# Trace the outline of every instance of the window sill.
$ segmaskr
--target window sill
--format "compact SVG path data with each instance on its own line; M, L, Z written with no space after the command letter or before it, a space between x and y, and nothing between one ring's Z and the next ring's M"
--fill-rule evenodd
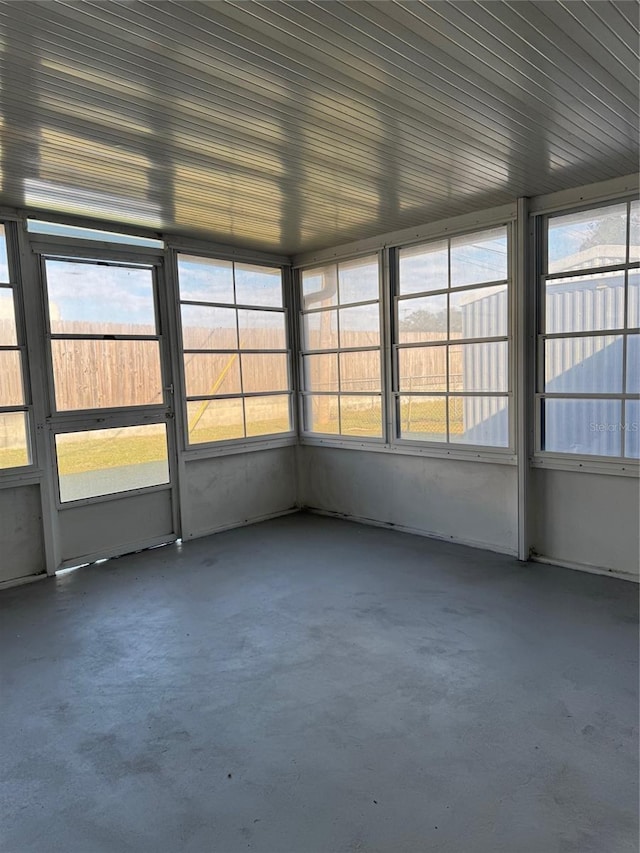
M291 432L279 437L263 438L249 440L245 439L239 439L217 445L208 445L200 448L192 446L182 451L181 457L186 463L199 460L266 450L290 446L294 446L298 443L297 436Z
M535 455L531 462L531 468L603 474L617 476L638 477L640 473L640 461L632 459L616 459L590 458L586 456L554 455L553 454Z
M456 448L449 446L441 448L416 444L391 444L385 443L381 440L377 441L353 438L334 438L306 435L301 437L300 442L301 446L310 446L357 450L413 456L489 463L515 466L518 462L515 454L511 450L497 451L493 452L487 449L475 448Z

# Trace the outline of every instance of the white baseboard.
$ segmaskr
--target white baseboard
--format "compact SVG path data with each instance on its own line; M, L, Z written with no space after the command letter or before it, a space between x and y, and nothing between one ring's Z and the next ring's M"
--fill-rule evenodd
M254 517L240 521L188 533L183 533L183 540L187 541L246 526L300 512L300 508L296 506L281 511Z
M32 583L49 577L45 572L37 575L31 575L7 580L0 582L0 590Z
M541 555L532 555L530 561L582 572L616 578L637 583L640 582L640 576L611 569L592 565L559 560Z
M437 540L466 546L510 556L517 557L517 550L505 548L485 542L448 536L405 525L397 524L364 517L357 516L307 506L301 508L310 513L330 517L337 518L376 527L407 533Z

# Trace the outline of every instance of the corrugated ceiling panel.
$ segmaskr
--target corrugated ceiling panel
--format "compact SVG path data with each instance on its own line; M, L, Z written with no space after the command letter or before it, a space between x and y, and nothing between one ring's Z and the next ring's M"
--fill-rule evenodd
M634 172L638 165L638 5L634 2L410 2L272 2L0 2L2 146L1 204L89 216L291 254L307 251L508 202L519 195L536 195Z

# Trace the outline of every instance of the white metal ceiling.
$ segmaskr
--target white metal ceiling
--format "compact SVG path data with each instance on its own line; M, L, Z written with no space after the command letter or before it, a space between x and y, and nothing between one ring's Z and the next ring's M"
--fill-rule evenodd
M259 2L0 2L2 50L2 204L90 216L292 254L504 203L520 195L535 195L627 174L638 169L638 5L634 2L580 2L557 0L538 2L392 2L313 2Z

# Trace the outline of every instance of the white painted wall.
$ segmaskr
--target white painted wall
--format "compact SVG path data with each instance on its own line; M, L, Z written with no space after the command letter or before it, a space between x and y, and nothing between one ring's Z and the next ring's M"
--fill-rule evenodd
M46 572L41 513L40 492L40 485L26 485L0 489L0 583L28 577Z
M637 478L596 473L555 470L533 469L531 473L531 533L532 549L542 558L574 567L609 571L618 575L640 579L639 557L640 543L640 490Z
M342 515L358 520L372 521L406 530L501 552L517 554L517 472L515 466L400 454L303 445L298 448L299 503L308 508Z
M183 501L182 532L185 539L202 536L224 529L257 521L278 515L296 508L296 488L295 445L277 448L186 461L181 486Z

